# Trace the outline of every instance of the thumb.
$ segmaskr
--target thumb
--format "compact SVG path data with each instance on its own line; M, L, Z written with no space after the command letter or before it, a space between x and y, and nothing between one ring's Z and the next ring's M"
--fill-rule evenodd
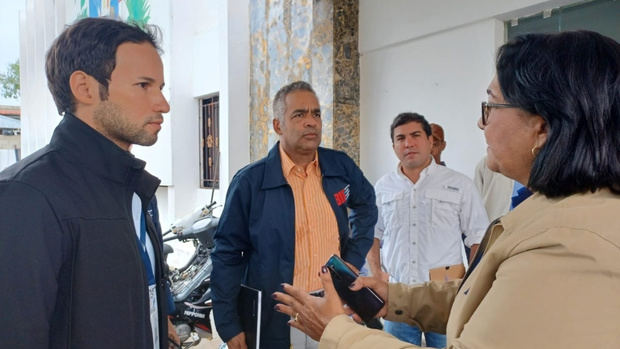
M321 268L320 277L323 287L325 295L325 298L339 297L335 288L333 282L331 275L327 266L322 266Z
M377 282L376 278L372 277L364 277L360 276L351 284L350 289L354 291L357 291L364 287L375 288L377 283Z

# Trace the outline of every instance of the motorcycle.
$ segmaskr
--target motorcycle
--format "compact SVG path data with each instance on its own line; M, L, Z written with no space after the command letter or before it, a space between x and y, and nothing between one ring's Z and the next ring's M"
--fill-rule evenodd
M175 223L170 229L163 234L164 250L164 259L168 267L167 259L169 254L175 252L171 245L165 243L174 240L193 244L194 250L193 254L181 268L169 268L170 288L175 308L174 312L170 314L170 319L180 339L182 349L198 345L202 339L212 339L212 328L210 317L212 306L211 302L210 279L212 268L212 263L210 255L214 246L213 238L218 225L219 219L212 214L216 204L213 200L209 205L203 207Z

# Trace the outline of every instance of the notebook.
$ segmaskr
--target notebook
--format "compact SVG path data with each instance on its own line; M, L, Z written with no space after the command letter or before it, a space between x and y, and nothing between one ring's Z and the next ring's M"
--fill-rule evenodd
M247 286L241 283L238 306L242 328L245 333L246 343L249 349L259 349L260 341L261 315L261 301L262 293L261 291Z

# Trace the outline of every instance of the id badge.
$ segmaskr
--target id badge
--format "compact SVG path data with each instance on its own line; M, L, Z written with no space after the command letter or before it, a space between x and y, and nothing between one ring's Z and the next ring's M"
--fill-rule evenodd
M157 297L157 293L155 285L149 285L150 312L150 318L153 340L154 348L159 348L159 341L158 316Z

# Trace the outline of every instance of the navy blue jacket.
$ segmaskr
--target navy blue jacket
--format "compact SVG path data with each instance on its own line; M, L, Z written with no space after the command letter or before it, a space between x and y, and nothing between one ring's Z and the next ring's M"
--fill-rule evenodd
M67 114L56 128L49 145L0 173L0 263L3 267L0 278L0 348L100 348L153 349L146 272L139 252L131 207L133 193L137 193L146 209L160 181L144 170L145 163L119 147L72 115ZM151 216L146 214L147 229L155 251L155 274L158 291L160 348L167 348L167 307L162 265L161 237L156 233Z
M295 259L295 214L293 192L283 174L278 142L270 151L268 156L241 169L234 177L228 189L225 205L215 237L215 249L212 255L213 264L212 283L214 314L217 331L223 340L227 341L241 332L240 317L246 315L237 313L237 299L240 282L263 291L262 313L261 348L290 349L290 329L287 323L288 317L273 310L275 303L270 294L281 289L280 283L292 283ZM318 153L323 189L336 216L340 237L340 249L342 258L358 268L363 265L366 255L372 244L377 216L374 189L354 162L345 153L319 147ZM347 189L349 194L346 201L339 206L335 194Z

